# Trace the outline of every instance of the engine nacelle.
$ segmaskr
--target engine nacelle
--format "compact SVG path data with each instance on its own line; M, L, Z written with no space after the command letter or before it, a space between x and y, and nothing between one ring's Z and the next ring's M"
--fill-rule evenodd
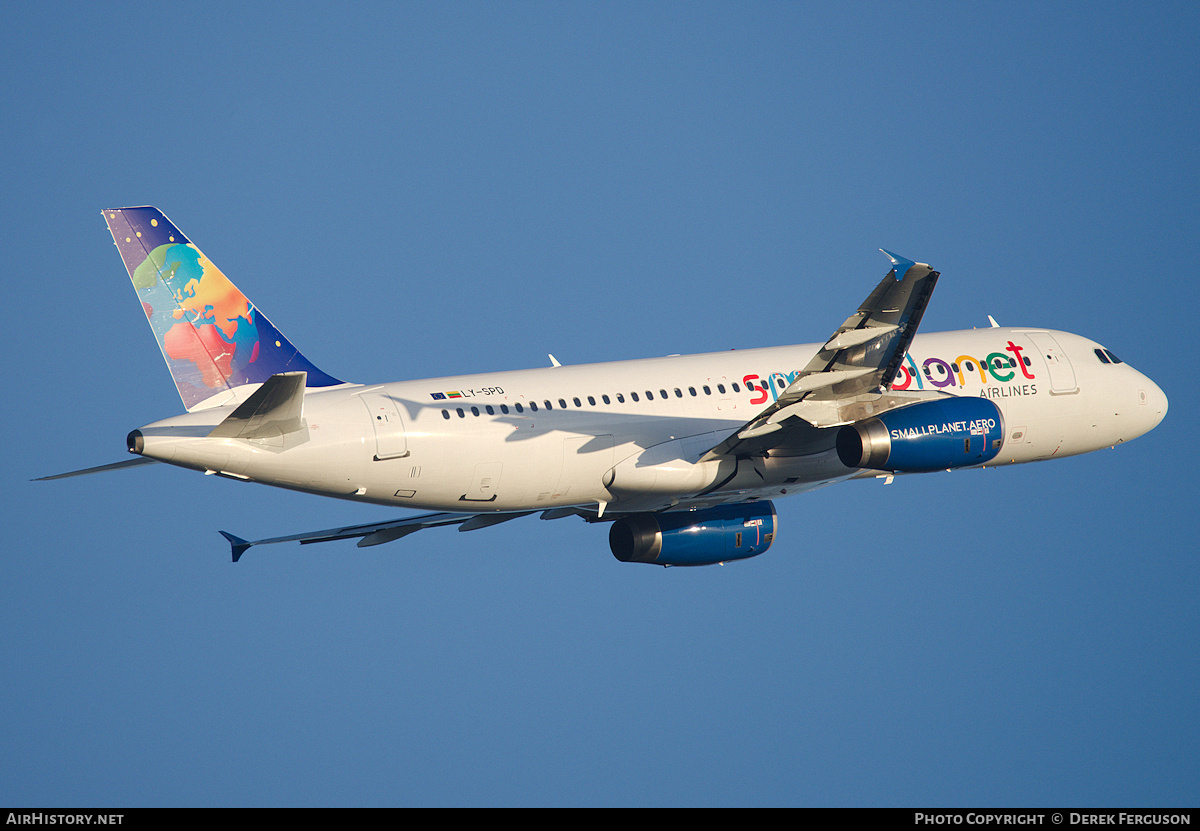
M987 398L963 396L919 403L885 413L841 428L835 441L839 458L847 467L904 472L924 472L979 465L991 461L1002 449L1004 433L1003 418L997 406Z
M610 531L610 546L615 557L622 562L641 562L667 566L694 566L709 565L756 556L766 551L774 539L777 519L772 503L767 500L719 506L693 511L633 514L615 521Z

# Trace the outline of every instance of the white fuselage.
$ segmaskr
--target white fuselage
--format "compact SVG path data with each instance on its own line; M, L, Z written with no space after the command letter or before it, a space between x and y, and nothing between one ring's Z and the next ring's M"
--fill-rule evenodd
M678 505L703 505L800 492L864 473L841 464L830 440L797 457L771 451L766 457L698 462L701 456L768 406L817 352L819 343L587 365L555 367L369 385L348 384L306 391L301 433L261 441L206 437L232 411L233 405L201 409L143 427L143 455L179 465L273 485L381 504L446 511L510 512L601 505L614 512L657 510ZM1003 413L1004 447L989 467L1073 455L1125 442L1154 428L1166 413L1166 397L1152 381L1124 363L1104 362L1097 354L1100 345L1074 334L1040 329L992 328L917 335L892 388L989 397ZM257 387L239 389L239 402Z

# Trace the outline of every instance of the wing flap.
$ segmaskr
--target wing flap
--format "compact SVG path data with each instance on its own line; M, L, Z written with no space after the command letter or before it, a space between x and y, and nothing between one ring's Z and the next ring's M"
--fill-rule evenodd
M863 328L841 331L829 340L825 345L824 350L835 351L863 344L889 333L899 327L895 324L885 324Z

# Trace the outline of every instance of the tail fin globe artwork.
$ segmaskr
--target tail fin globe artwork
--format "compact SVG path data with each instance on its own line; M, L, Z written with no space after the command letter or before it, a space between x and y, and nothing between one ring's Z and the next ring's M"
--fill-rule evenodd
M274 374L295 371L307 371L308 387L323 387L342 383L313 366L270 322L223 273L155 207L134 207L102 211L186 409L228 401L227 392L239 386L264 382Z

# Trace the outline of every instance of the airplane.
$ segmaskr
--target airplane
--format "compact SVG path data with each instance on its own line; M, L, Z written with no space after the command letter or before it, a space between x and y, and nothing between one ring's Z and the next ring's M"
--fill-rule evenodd
M771 500L854 479L1017 464L1071 456L1123 443L1154 429L1166 415L1168 399L1157 385L1097 342L1064 331L992 325L986 328L917 335L939 275L931 267L885 251L892 268L852 315L822 343L570 366L552 358L550 367L376 384L345 382L312 365L181 231L153 206L102 211L187 412L130 431L126 446L135 459L42 478L46 480L160 462L215 475L365 503L429 511L370 523L249 541L223 530L236 563L252 545L357 539L359 548L386 543L427 528L451 525L468 532L539 512L542 520L577 516L590 523L609 523L609 546L617 560L671 566L718 565L763 554L777 537L777 513Z

